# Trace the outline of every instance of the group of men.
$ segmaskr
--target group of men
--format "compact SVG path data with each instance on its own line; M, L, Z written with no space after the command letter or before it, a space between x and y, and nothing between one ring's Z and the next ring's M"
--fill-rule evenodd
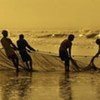
M74 60L71 55L72 41L74 40L75 36L72 34L71 33L68 37L68 39L66 39L63 41L62 42L59 49L59 55L62 61L64 61L65 65L65 72L68 72L69 70L70 63L69 65L70 61L70 60ZM91 60L89 65L92 69L97 70L97 68L94 63L95 58L99 56L100 52L100 39L96 39L96 43L98 46L98 52L94 55L96 56L93 56Z
M29 54L28 55L28 50L30 53L30 50L35 51L37 51L33 48L32 48L24 38L24 35L22 34L19 35L19 40L17 42L17 46L14 44L10 38L8 38L8 32L7 30L3 30L2 32L3 38L1 39L1 43L3 47L8 58L8 59L12 60L13 63L15 67L17 72L19 71L19 60L15 52L15 50L18 50L20 54L23 61L23 63L24 61L27 67L28 72L29 71L33 71L32 64L32 60ZM67 72L69 71L70 61L71 60L73 59L71 55L72 43L73 39L74 41L75 36L72 34L70 34L67 39L66 39L63 41L62 42L60 45L59 52L59 57L60 57L63 62L64 60L65 67L65 71ZM97 44L99 49L98 50L98 51L95 56L91 59L90 64L93 65L94 65L94 59L99 56L100 52L100 39L97 39L96 41L96 45ZM96 70L96 69L95 65L93 68Z
M19 40L17 42L17 46L14 44L10 38L8 38L8 31L7 30L3 30L2 32L3 38L1 39L1 43L3 47L8 58L9 59L12 61L15 67L17 72L19 71L19 61L18 57L15 52L17 50L18 50L20 54L23 61L23 63L24 61L27 67L26 69L29 71L33 71L32 64L32 60L30 56L27 51L31 51L29 50L35 51L35 49L31 47L28 43L24 38L24 35L22 34L19 35Z

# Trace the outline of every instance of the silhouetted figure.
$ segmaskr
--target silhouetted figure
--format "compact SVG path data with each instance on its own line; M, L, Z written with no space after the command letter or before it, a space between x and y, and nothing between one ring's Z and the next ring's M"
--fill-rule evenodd
M74 39L74 35L70 34L68 37L68 39L66 39L63 41L62 42L59 49L59 55L61 59L61 60L65 62L65 71L69 71L69 62L71 58L72 60L71 54L72 42Z
M23 63L24 61L26 65L28 70L31 71L33 71L32 64L32 60L29 54L27 53L30 52L30 50L35 51L35 49L31 47L28 43L24 38L24 35L22 34L20 35L19 36L19 40L17 42L18 49L20 54L23 61ZM28 51L29 52L27 52L27 51Z
M11 59L13 63L16 68L16 71L20 71L19 70L18 66L19 64L18 58L15 52L16 49L17 51L17 48L11 40L12 39L7 38L8 36L8 31L7 30L3 30L2 32L3 38L1 39L1 43L3 47L8 58L9 59Z
M98 46L98 51L95 55L95 57L94 55L90 62L90 66L94 67L92 68L96 70L97 69L94 63L95 58L99 56L100 52L100 39L98 39L97 38L96 43Z

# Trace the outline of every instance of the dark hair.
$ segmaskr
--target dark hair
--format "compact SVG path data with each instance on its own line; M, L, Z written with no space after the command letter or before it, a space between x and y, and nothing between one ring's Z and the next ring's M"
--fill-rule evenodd
M7 30L3 30L2 33L2 34L5 38L6 36L7 38L8 32Z
M72 34L70 34L68 37L69 40L72 40L76 37Z
M23 36L25 35L21 34L19 36L21 39L25 37Z
M100 39L96 39L96 44L100 45Z

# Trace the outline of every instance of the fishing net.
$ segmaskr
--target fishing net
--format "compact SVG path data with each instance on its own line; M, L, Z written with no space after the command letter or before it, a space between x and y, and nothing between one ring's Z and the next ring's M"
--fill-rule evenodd
M65 67L64 69L64 62L62 61L61 60L58 56L57 54L43 52L37 51L36 52L32 52L28 54L31 56L33 63L33 69L40 71L47 71L45 72L54 71L64 71ZM90 64L90 59L91 61L92 56L74 56L72 60L71 61L70 66L70 70L73 71L77 71L77 72L81 71L90 70L92 68ZM0 70L12 69L16 69L15 68L12 63L6 56L3 49L1 50L0 51ZM26 67L21 58L18 52L18 50L16 53L19 59L19 68L23 70ZM94 64L98 69L100 66L100 59L99 59L100 57L99 57L94 60Z
M96 70L100 70L100 58L99 57L94 59L94 61L95 62L91 63L90 62L92 58L92 56L75 56L73 61L71 61L73 68L77 70L78 71L87 71Z

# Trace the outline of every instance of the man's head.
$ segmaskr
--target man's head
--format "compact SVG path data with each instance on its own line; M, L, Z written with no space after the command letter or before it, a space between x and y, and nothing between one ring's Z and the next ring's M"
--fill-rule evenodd
M96 44L99 45L100 45L100 39L96 39Z
M68 36L68 40L73 41L75 37L73 34L71 34Z
M20 39L24 39L24 35L22 34L20 34L19 37Z
M7 37L8 35L8 31L7 30L3 30L2 33L3 37Z

